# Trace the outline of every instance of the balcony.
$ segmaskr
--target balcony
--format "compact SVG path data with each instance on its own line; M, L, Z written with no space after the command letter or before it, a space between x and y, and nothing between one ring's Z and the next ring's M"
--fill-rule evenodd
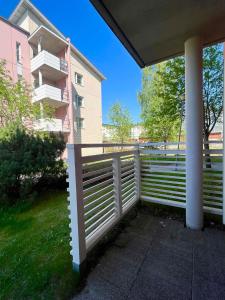
M70 216L71 222L71 240L73 262L74 266L79 269L80 261L84 261L88 252L116 225L139 200L146 203L156 204L175 207L186 210L187 206L186 191L187 193L186 180L186 145L183 143L149 143L145 144L132 144L125 145L121 144L92 144L68 145L68 149L69 199L70 203L69 208L71 212ZM203 203L202 209L206 213L222 216L225 206L223 199L223 145L221 141L212 141L209 145L204 147L203 156L203 163L202 167L203 177L202 199ZM96 155L86 156L82 155L82 149L87 148L97 148L104 149L123 149L118 152L112 152ZM78 258L78 248L83 251ZM79 224L76 223L78 219L76 213L79 213ZM74 164L76 167L76 174L74 174ZM73 228L79 228L78 232Z
M68 133L69 131L69 127L65 124L64 124L63 120L54 118L50 119L49 119L41 118L43 119L39 119L34 122L34 129L39 131L54 132L61 132Z
M56 81L57 81L67 76L68 72L68 65L66 61L65 60L54 55L45 50L43 50L35 56L31 61L31 71L34 75L38 75L38 70L41 70L43 76L51 80Z
M57 108L58 107L65 105L66 105L69 103L68 94L66 90L60 89L56 87L45 84L35 89L33 99L33 103L35 103L39 101L44 101Z

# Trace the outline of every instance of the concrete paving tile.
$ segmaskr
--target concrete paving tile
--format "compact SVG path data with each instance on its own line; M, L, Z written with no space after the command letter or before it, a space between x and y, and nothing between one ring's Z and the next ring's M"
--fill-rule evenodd
M74 300L124 300L126 299L126 295L119 289L114 286L101 278L96 277L95 280L89 281L87 285L83 291L78 295L74 297Z
M199 276L195 276L192 287L192 299L195 300L221 300L225 299L225 286L223 282L223 284L219 284L218 282L207 281L204 277Z
M170 283L174 285L182 286L186 286L187 288L191 287L192 277L193 271L192 254L188 255L181 251L179 252L175 249L170 247L162 246L153 247L149 251L141 269L141 273L151 276L155 275Z
M187 300L191 299L191 287L187 288L186 286L184 287L172 284L166 280L158 274L152 273L147 276L143 273L140 273L131 290L129 294L129 299L139 300L154 299L167 300L172 299Z
M225 247L223 252L224 253L222 253L214 248L208 249L203 246L199 247L194 248L194 275L199 276L201 276L201 278L211 282L215 282L219 284L223 284L224 286L225 280Z
M106 255L100 262L95 269L90 275L88 280L89 284L96 280L96 278L101 278L112 284L116 287L117 287L126 292L131 286L136 276L138 269L136 265L132 263L130 263L119 256L112 256L114 255L108 256Z
M225 232L217 229L206 228L204 231L193 231L183 226L182 222L167 218L163 218L149 215L142 210L137 216L123 231L117 238L106 252L92 272L88 276L86 286L82 292L73 299L85 300L112 299L120 300L125 299L143 300L146 299L182 299L187 300L192 299L196 300L207 299L225 299Z

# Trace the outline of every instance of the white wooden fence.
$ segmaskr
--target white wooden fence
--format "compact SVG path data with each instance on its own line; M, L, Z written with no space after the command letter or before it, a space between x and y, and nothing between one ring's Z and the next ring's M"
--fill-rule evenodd
M149 143L140 145L98 144L68 145L68 161L69 201L72 255L74 268L79 269L82 262L85 260L87 252L104 236L139 199L155 203L185 208L186 189L185 144L169 143ZM222 142L209 142L209 150L204 150L203 181L203 191L204 211L211 213L222 215L223 209L223 155ZM82 148L92 148L97 147L106 148L121 147L121 151L89 156L82 156Z
M181 142L178 150L178 143L151 143L140 146L141 176L141 200L178 207L185 208L186 192L186 179L185 156L185 144ZM223 156L222 141L213 141L209 143L209 150L203 150L204 155L203 164L203 197L204 211L210 213L222 215L223 211Z
M103 145L68 145L68 151L69 197L69 201L71 237L71 252L74 268L79 270L81 264L85 259L87 253L121 218L139 199L140 173L138 148L131 145L126 145L126 151L88 156L82 156L82 149L89 147L102 147ZM104 147L112 147L113 145L104 145ZM125 145L115 145L119 148Z

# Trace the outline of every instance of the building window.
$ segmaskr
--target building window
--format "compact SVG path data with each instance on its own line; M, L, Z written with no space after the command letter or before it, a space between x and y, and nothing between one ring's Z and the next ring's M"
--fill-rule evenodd
M81 85L83 85L83 76L81 74L77 73L75 73L75 83Z
M76 95L76 107L83 107L84 105L83 106L84 102L83 100L84 100L82 96Z
M77 124L77 128L80 128L78 129L84 128L84 119L82 118L76 118Z
M16 42L16 57L17 63L21 63L21 44L18 42Z

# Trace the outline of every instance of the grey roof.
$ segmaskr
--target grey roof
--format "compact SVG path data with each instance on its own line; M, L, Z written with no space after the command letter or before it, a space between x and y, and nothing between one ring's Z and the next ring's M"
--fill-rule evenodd
M66 36L55 27L29 0L21 0L16 7L12 13L9 18L9 21L13 23L13 24L17 24L19 19L21 18L21 17L26 11L28 9L36 16L37 16L41 23L45 25L51 30L62 38L66 40ZM73 44L71 44L71 48L72 52L78 56L89 68L103 80L106 79L104 75L83 55Z

